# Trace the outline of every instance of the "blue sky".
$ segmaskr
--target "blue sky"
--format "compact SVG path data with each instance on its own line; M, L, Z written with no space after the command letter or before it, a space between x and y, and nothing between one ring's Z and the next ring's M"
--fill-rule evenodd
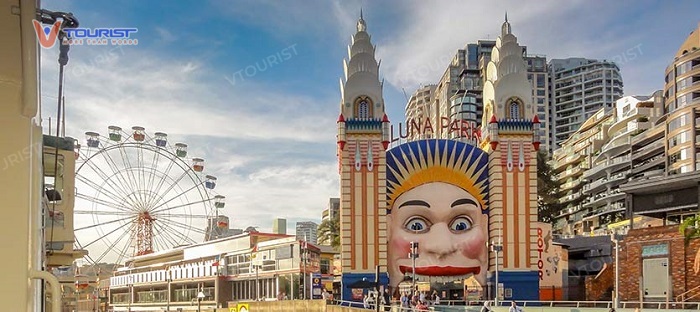
M456 50L479 39L496 39L506 9L515 34L530 53L556 58L581 57L619 60L627 95L648 94L663 87L663 72L679 45L698 24L699 1L438 1L192 1L188 2L122 1L42 1L45 9L74 12L83 27L138 27L138 46L74 46L70 52L71 60L66 70L67 135L82 139L85 130L105 131L112 123L126 128L139 124L151 132L162 131L189 144L193 154L202 155L207 161L207 171L219 177L219 192L229 199L225 213L231 217L233 227L259 226L263 230L271 230L273 217L287 217L290 230L298 220L318 220L330 197L338 196L337 162L335 155L335 122L340 98L338 81L342 74L342 64L361 6L382 64L381 72L389 117L394 123L402 120L405 101L402 88L410 95L419 85L437 82ZM57 47L42 51L42 91L44 127L48 127L48 117L54 117L57 85Z

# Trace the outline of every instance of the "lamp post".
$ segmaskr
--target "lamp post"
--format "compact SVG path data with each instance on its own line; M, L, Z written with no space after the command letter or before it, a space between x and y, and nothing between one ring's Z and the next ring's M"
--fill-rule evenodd
M502 246L499 240L499 243L494 243L492 240L491 245L492 249L495 253L495 287L494 306L498 306L499 295L499 254L502 250Z
M615 282L614 290L613 307L617 310L619 306L619 242L616 237L614 232L611 235L611 240L614 245L615 251L615 279L614 284Z
M411 296L413 296L416 290L415 288L416 286L416 260L419 256L419 243L417 242L411 241L410 244L411 252L410 250L409 256L412 260L412 283Z

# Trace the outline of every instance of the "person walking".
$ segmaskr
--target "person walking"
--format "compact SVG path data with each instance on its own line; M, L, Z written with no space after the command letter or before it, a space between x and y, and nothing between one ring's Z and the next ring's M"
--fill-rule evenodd
M483 307L482 307L480 312L491 312L493 311L490 306L490 301L485 301Z
M509 308L509 312L521 312L523 311L521 307L517 306L517 303L514 301L511 302L511 307Z

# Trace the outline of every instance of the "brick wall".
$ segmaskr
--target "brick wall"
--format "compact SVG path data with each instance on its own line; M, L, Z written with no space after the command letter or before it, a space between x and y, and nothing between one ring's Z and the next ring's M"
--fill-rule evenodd
M620 298L624 301L637 301L641 298L639 294L642 272L642 246L655 245L665 243L669 245L669 270L671 277L673 302L675 297L688 290L700 286L700 274L696 274L693 269L696 253L700 247L700 239L692 239L687 246L678 230L678 225L673 226L653 227L630 230L620 245ZM700 301L699 297L690 301Z
M605 301L612 300L612 291L614 288L614 283L615 275L614 264L605 264L604 267L598 275L586 277L585 283L586 293L586 300L591 301Z

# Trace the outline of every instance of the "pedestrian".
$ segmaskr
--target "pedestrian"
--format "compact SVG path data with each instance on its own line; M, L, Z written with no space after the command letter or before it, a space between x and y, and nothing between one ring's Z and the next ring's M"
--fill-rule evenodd
M433 294L432 298L433 302L433 305L439 305L441 299L437 291L434 291Z
M407 292L403 292L401 297L400 300L401 304L401 308L410 308L409 303L409 296Z
M516 302L514 301L511 302L511 307L509 308L509 312L521 312L523 311L521 307L518 307Z
M390 296L388 288L386 290L385 288L382 298L382 303L384 306L384 311L390 311L391 307L391 296Z
M480 312L491 312L493 311L490 306L490 301L485 301L483 307L482 307Z
M363 299L363 306L365 309L369 309L370 308L369 301L369 296L366 294Z

